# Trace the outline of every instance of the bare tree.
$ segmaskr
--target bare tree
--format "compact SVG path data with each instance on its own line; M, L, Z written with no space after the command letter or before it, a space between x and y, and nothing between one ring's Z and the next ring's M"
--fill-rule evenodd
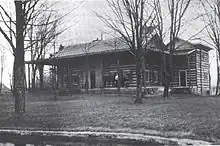
M58 31L57 29L62 20L61 18L54 18L54 16L58 14L57 13L56 11L47 11L48 5L47 7L44 3L43 7L45 7L43 11L42 12L42 8L40 11L41 11L34 21L30 24L31 26L29 30L29 40L28 47L26 48L30 48L31 56L32 65L31 63L32 73L32 89L35 89L35 83L36 73L37 69L40 69L40 77L42 81L42 73L43 66L38 65L33 63L33 61L37 61L41 59L44 59L46 54L49 50L50 49L49 45L54 41L57 36L61 34L64 30L60 30ZM41 81L40 87L43 88L43 85Z
M24 57L24 38L26 34L26 30L29 23L32 18L33 20L33 13L38 2L38 0L28 1L29 0L22 1L18 1L16 0L14 1L15 5L16 21L14 21L12 17L11 17L6 9L1 5L0 6L0 17L4 25L0 25L0 32L4 37L10 45L13 51L14 56L13 79L13 95L15 99L15 112L17 113L21 113L25 112L25 78ZM5 31L4 29L5 28L9 31ZM16 32L15 30L16 27Z
M88 93L89 85L88 78L89 64L89 55L90 49L96 45L97 45L98 41L99 43L98 37L97 40L93 40L92 42L82 44L82 50L85 54L86 55L84 68L85 70L85 85L86 93Z
M206 26L207 26L206 29L208 33L208 37L211 39L213 46L216 50L217 51L216 55L217 69L217 79L216 90L215 94L217 95L219 94L219 90L220 76L219 77L220 71L219 67L220 49L220 1L216 0L200 0L200 3L204 11L199 11L203 13L199 15L203 16L201 17Z
M167 3L168 8L169 12L168 16L165 15L162 9L162 5L164 6L165 2L164 4L161 5L161 1L159 0L154 0L155 9L156 15L156 19L155 23L158 37L159 37L157 44L162 52L162 63L163 61L162 69L163 71L162 76L164 88L164 97L168 97L169 85L171 84L172 87L173 73L173 54L175 50L176 44L176 39L179 35L182 27L183 25L184 16L190 4L191 0L168 0ZM170 19L169 30L165 30L164 27L164 23L165 19ZM169 48L164 48L167 47L163 44L165 44L166 34L170 35L169 36L168 38L169 42ZM165 49L169 49L169 60L166 60ZM167 64L169 64L169 67L167 67Z
M2 91L3 83L3 74L5 62L5 53L3 49L1 52L0 60L1 62L1 66L0 64L1 68L0 70L1 74L0 72L1 75L0 80L1 80L0 85L0 93Z
M34 13L34 18L31 22L28 29L29 36L28 37L28 43L26 49L28 52L30 48L32 65L31 63L32 73L32 89L35 89L35 83L36 73L37 69L39 69L40 77L40 88L43 88L43 65L34 64L34 62L36 62L41 59L44 59L46 54L50 52L51 52L52 48L54 49L54 56L55 54L55 48L56 38L61 34L74 25L71 25L63 28L59 27L64 23L64 18L76 9L78 6L74 7L68 12L64 14L60 15L57 11L52 8L60 3L58 2L52 2L52 3L45 0L40 3L40 4L37 8ZM82 3L80 1L79 5Z
M143 75L142 69L144 61L144 54L147 42L146 36L150 35L151 31L149 31L148 27L152 25L152 21L154 17L153 12L153 8L147 3L150 1L146 0L107 0L108 4L112 11L114 16L112 18L110 15L102 16L98 14L97 14L100 19L111 29L116 32L129 47L132 54L134 54L136 62L136 75L137 79L136 86L136 98L135 103L142 103L141 92L142 94L142 86L143 86L142 82L143 80L141 79Z

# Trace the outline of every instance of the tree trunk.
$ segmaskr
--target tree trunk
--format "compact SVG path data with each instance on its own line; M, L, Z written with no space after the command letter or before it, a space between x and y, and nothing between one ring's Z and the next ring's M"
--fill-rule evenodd
M164 99L169 96L169 86L164 86L164 90L163 95Z
M171 88L173 85L173 52L174 51L170 50L169 63L169 73L170 73L169 77L169 81L171 84Z
M30 64L28 64L28 89L30 90L31 81L30 72Z
M2 63L1 68L1 76L0 89L0 93L2 91L3 83L2 79L3 77L3 63L1 62ZM2 59L1 61L3 61Z
M163 95L164 99L168 97L169 95L169 79L170 81L169 75L167 71L166 64L166 58L165 53L163 53L163 57L162 58L164 63L163 64L163 70L162 81L164 88L164 90Z
M44 65L40 65L39 69L40 79L40 89L43 89L43 71Z
M136 82L136 96L135 103L143 103L142 100L142 99L140 95L141 91L142 91L142 87L141 82L142 84L141 79L141 70L142 66L141 68L141 62L140 55L139 54L141 53L137 53L136 56L136 79L137 77Z
M143 90L141 97L143 98L145 96L146 92L146 80L145 67L145 56L143 57L142 66L142 84L144 88L144 92Z
M86 57L85 68L85 85L86 93L88 93L89 86L88 77L89 64L88 60L88 56L86 53Z
M217 62L217 79L216 92L215 94L218 95L219 93L218 94L219 90L219 67Z
M36 81L35 79L36 75L36 70L37 66L34 67L32 67L32 92L34 92L36 88L35 84L36 86L36 84L35 80Z
M162 68L161 66L162 70L162 84L164 87L163 95L164 99L168 97L169 95L169 81L168 83L169 78L167 74L167 64L166 55L163 47L163 43L161 40L159 43L161 51L162 51L161 54L161 62Z
M16 43L14 69L14 89L15 107L15 112L18 113L24 113L25 111L25 85L24 81L25 81L24 77L25 77L24 55L24 39L23 34L24 30L24 12L22 8L22 1L15 1L16 13L16 36L17 34Z
M121 86L122 76L121 71L119 67L119 61L117 58L117 71L118 77L117 84L117 88L119 95L121 92Z

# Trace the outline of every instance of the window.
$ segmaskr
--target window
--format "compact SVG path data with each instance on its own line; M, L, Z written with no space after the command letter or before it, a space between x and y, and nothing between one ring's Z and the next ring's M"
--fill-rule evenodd
M148 82L149 82L150 78L149 80L149 70L145 70L145 81Z
M208 72L204 72L204 80L207 81L209 77Z
M106 72L103 77L104 87L112 87L116 86L115 83L114 76L115 78L116 72L117 71L108 71L110 72Z
M72 84L75 85L79 85L80 81L80 79L79 75L75 73L76 74L72 74Z
M158 81L158 72L157 71L153 71L152 74L152 81L153 83L157 83Z

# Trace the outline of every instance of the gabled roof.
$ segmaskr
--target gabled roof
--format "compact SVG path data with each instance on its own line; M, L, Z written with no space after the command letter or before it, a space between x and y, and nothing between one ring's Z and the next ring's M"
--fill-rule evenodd
M197 43L197 44L192 43L188 41L178 38L176 38L176 45L174 53L176 55L186 55L193 52L193 50L199 49L203 50L207 52L213 49L209 47L202 44ZM168 42L167 47L169 49L170 42L169 44Z
M197 49L201 49L208 52L209 51L213 49L209 47L201 44L194 44L194 47Z

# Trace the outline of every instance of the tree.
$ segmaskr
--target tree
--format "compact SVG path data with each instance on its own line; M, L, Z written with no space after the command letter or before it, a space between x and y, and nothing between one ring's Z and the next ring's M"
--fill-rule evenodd
M85 85L86 93L88 93L89 85L88 78L89 72L88 74L89 68L89 55L90 49L96 45L97 45L98 41L99 43L98 37L97 40L93 40L92 42L81 44L82 48L82 50L85 54L85 67L84 65L85 73Z
M25 83L24 75L25 77L24 58L24 35L25 18L24 13L25 13L22 5L23 5L22 1L15 1L16 13L16 48L14 51L15 58L14 61L14 83L13 94L15 98L15 112L20 113L26 112L25 111Z
M220 73L219 65L220 53L220 1L216 0L200 0L200 4L201 4L204 11L202 11L203 13L199 15L203 16L201 17L204 23L207 27L206 26L206 30L208 34L208 36L211 40L213 45L217 52L216 54L217 70L217 79L216 90L215 94L218 95L219 93Z
M57 10L53 9L53 7L59 5L59 2L49 2L46 0L43 1L42 0L40 4L37 8L34 13L35 17L31 22L29 26L28 33L29 33L28 38L28 42L26 51L30 51L32 64L31 62L32 74L32 88L34 91L35 87L36 72L38 68L39 69L40 77L40 88L43 88L43 65L35 64L34 63L41 59L44 59L46 54L52 50L51 48L53 48L54 49L53 53L55 54L55 48L56 38L71 27L74 25L72 25L62 28L61 27L61 26L64 22L64 18L75 10L78 6L74 7L68 12L64 14L60 15ZM79 5L82 3L80 1Z
M13 95L15 99L15 112L17 113L21 113L25 112L25 78L24 57L24 40L26 33L27 27L30 21L34 17L33 13L38 2L38 0L29 1L27 0L21 1L15 0L14 3L15 5L16 21L13 21L13 19L2 5L0 5L0 16L4 25L5 26L1 25L0 28L0 32L4 37L10 45L13 51L14 57L13 78ZM4 31L4 27L8 29L8 31ZM16 31L13 30L16 28Z
M168 97L169 85L171 84L172 87L173 73L173 54L175 50L176 46L176 39L179 35L182 27L183 25L184 16L190 4L191 0L168 0L167 3L168 8L169 12L168 16L165 16L161 5L161 0L154 0L156 19L155 23L158 37L159 37L158 42L157 42L159 47L162 52L162 60L163 64L162 67L163 71L162 75L164 88L164 97ZM169 26L169 30L166 32L164 29L165 25L164 21L168 18L170 22ZM164 43L165 45L166 34L170 35L169 36L168 38L169 42L169 48L165 48ZM165 49L169 49L169 60L166 60ZM169 63L169 67L165 67L168 65ZM163 7L164 9L164 4Z
M60 35L64 30L59 30L57 29L62 20L61 17L56 18L53 16L57 16L57 12L55 11L48 11L48 9L51 5L46 4L48 3L43 3L41 7L37 13L38 14L35 19L31 22L29 30L28 42L28 49L30 48L31 55L31 59L32 63L31 62L32 74L32 88L34 91L35 87L35 83L36 73L37 69L39 69L41 82L40 83L40 88L43 88L42 79L43 81L43 76L42 74L43 70L43 66L41 65L34 64L33 61L37 61L45 58L45 54L48 52L49 44L55 41L56 37Z
M0 67L1 65L0 74L1 74L0 81L1 81L0 84L0 93L1 93L3 85L3 74L5 62L5 54L4 50L1 50L0 54L1 52L0 60L1 62Z
M120 36L125 43L129 46L130 50L131 53L135 55L136 73L137 80L136 83L136 96L135 103L142 103L141 93L142 93L143 80L142 79L144 75L142 71L143 69L144 58L145 54L145 50L148 43L148 39L145 37L149 37L152 32L151 29L148 29L152 24L154 16L153 13L153 8L149 5L148 4L148 0L107 0L108 4L108 5L112 11L114 16L112 18L110 15L102 16L98 14L97 13L98 16L106 25Z

